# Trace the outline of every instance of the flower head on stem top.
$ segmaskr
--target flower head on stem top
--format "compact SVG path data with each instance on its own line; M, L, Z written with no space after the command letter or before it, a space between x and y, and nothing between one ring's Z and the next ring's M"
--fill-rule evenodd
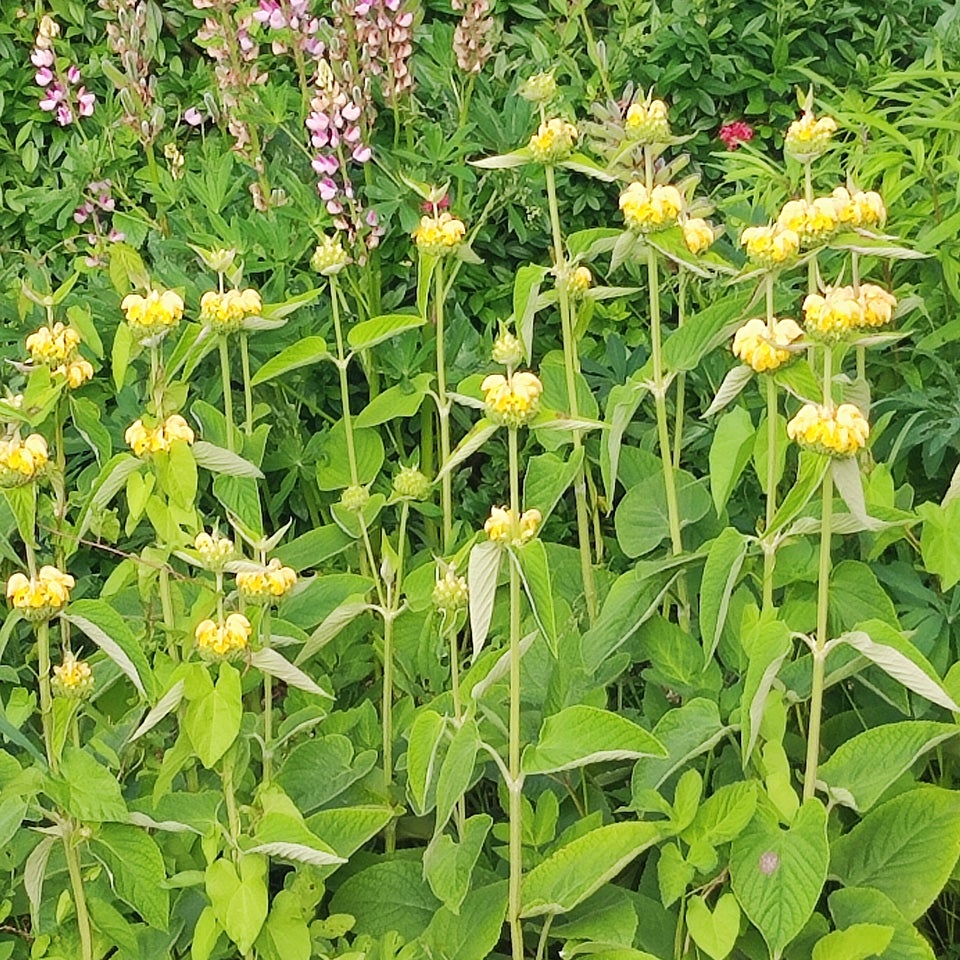
M392 489L395 496L401 499L420 501L425 500L429 496L431 484L427 477L417 468L403 465L392 479Z
M619 207L623 214L625 222L630 229L643 233L665 229L675 225L683 207L683 199L678 189L671 185L655 185L650 191L641 181L634 181L620 194Z
M531 138L528 145L535 161L544 164L555 163L567 158L575 147L579 137L579 133L576 126L561 118L552 118L541 123L537 132Z
M169 452L174 441L181 441L191 445L195 439L195 433L180 414L171 414L163 423L153 427L146 426L141 419L136 420L125 432L125 440L137 457L142 457L151 454Z
M412 235L419 251L428 256L441 257L453 252L463 241L466 231L463 221L445 211L432 216L424 214Z
M212 659L228 659L242 652L247 648L252 629L250 622L242 613L231 613L221 622L216 622L210 619L202 620L195 629L196 646L202 657Z
M128 324L135 335L141 340L147 340L156 337L161 337L178 325L183 316L184 308L184 301L175 291L151 289L146 296L131 294L125 297L121 304Z
M543 388L542 383L536 375L527 371L519 371L507 377L500 374L492 374L486 377L481 384L487 414L492 420L512 428L516 428L529 422L537 411Z
M874 191L848 190L844 187L837 187L833 192L832 196L837 206L838 216L841 223L848 226L857 227L882 227L886 221L886 209L880 194Z
M262 302L260 294L255 290L249 288L243 290L233 289L225 292L209 291L202 295L200 305L200 321L218 333L230 333L240 329L246 318L259 316L262 310Z
M785 265L797 257L800 247L800 237L795 231L783 228L777 225L747 227L741 234L740 241L750 260L762 267L775 267Z
M663 100L648 98L644 101L632 103L628 108L625 120L625 128L630 138L641 144L663 144L670 140L671 134L667 106Z
M209 533L203 531L195 537L194 546L204 567L213 572L221 571L226 563L234 557L235 549L233 541L226 537L221 536L216 529Z
M716 238L716 234L713 228L705 219L698 217L684 219L682 230L684 242L688 250L695 255L705 252L712 244Z
M41 567L36 577L29 578L23 573L14 573L7 582L6 595L14 607L29 620L36 622L47 620L64 608L69 599L71 589L75 586L74 578L53 566L46 565Z
M31 482L39 476L48 462L49 456L46 440L40 434L32 434L23 439L17 435L0 439L0 487L15 487Z
M469 595L467 582L465 578L457 575L455 568L451 565L446 568L445 575L437 577L432 595L433 606L440 612L449 617L453 616L467 605Z
M25 345L34 363L52 366L56 366L74 358L81 341L80 334L73 328L58 321L51 326L44 325L26 338Z
M793 355L789 347L802 337L803 331L794 319L786 318L773 321L773 336L771 337L766 320L755 318L748 321L738 329L734 337L732 349L734 354L757 373L771 372L789 362Z
M338 235L322 236L311 258L311 268L323 276L332 276L340 272L350 261L350 257L344 249Z
M869 423L857 406L847 402L831 408L809 403L804 405L787 425L788 436L801 446L836 458L849 458L865 447L870 431Z
M83 358L77 358L53 369L52 373L56 376L63 376L69 389L76 389L93 378L94 371L91 363Z
M545 105L549 104L557 95L558 88L553 72L540 72L529 77L520 84L518 92L522 98L534 103Z
M542 516L539 510L531 509L524 512L517 518L512 509L505 507L493 506L490 515L484 524L484 530L490 541L506 545L520 546L535 537L542 521Z
M782 230L789 230L798 234L802 246L806 247L825 242L841 225L840 206L833 196L816 198L811 202L801 199L788 201L781 210L777 220L777 226Z
M804 163L809 163L823 154L829 147L832 138L837 129L836 121L827 115L816 119L811 109L806 109L800 118L791 123L785 136L784 147L786 154Z
M79 700L88 697L93 689L94 682L91 668L87 662L79 659L70 651L65 651L61 664L53 667L52 687L54 694L65 699Z
M283 565L278 558L273 558L266 566L256 570L245 571L237 573L236 580L239 593L246 601L254 603L273 603L287 595L297 582L297 576L293 569Z
M520 340L506 328L502 328L494 341L491 355L494 361L509 368L514 368L519 364L523 356L523 349Z

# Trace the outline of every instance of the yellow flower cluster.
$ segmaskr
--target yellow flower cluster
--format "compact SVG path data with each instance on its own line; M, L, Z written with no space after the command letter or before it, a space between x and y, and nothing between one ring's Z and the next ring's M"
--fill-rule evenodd
M625 122L626 131L636 140L642 144L664 143L670 139L671 133L668 117L668 108L662 100L655 99L648 102L633 103L628 109Z
M537 132L530 138L529 147L535 161L545 164L555 163L566 158L573 150L579 137L579 133L576 126L561 118L552 118L541 123Z
M263 308L260 294L255 290L249 288L244 290L229 290L224 293L209 291L202 295L200 303L200 321L217 332L224 333L236 331L247 317L258 316Z
M874 328L890 323L897 298L876 284L861 284L857 293L851 285L825 289L824 294L811 294L806 297L803 305L805 325L810 333L824 339L839 339L865 327Z
M69 599L70 591L75 585L74 578L52 566L42 566L36 578L29 578L21 572L14 573L7 582L6 595L15 609L21 612L28 620L35 621L47 620L65 606Z
M631 183L619 197L619 205L628 227L639 232L649 232L665 229L675 225L683 206L682 196L677 188L671 185L655 185L651 192L639 180Z
M809 403L804 405L787 426L788 436L800 445L831 456L844 458L852 456L865 446L870 430L869 423L857 407L849 402L831 408Z
M793 354L788 347L802 337L802 329L793 319L785 318L773 321L772 336L765 320L754 317L737 330L733 342L733 353L757 373L772 372L789 361Z
M182 318L184 309L184 302L178 294L172 291L162 291L151 289L146 297L132 293L125 297L121 304L130 328L139 339L144 340L164 335L178 324Z
M463 241L466 231L464 222L445 211L435 216L424 215L413 234L418 250L425 255L437 257L450 253Z
M350 261L349 256L343 247L338 234L322 236L311 258L311 268L323 276L331 276L340 272Z
M268 603L279 599L286 595L298 581L294 569L282 565L280 559L272 558L267 566L255 571L239 572L236 578L238 590L246 601L256 603Z
M522 545L535 537L543 517L538 509L531 509L523 512L518 519L511 508L493 506L490 515L483 525L489 540L503 544Z
M180 414L172 414L163 423L153 427L146 427L141 419L136 420L125 432L125 440L137 456L142 457L147 454L169 451L174 441L182 441L191 445L195 439L195 433Z
M777 224L780 229L792 231L798 235L803 246L810 246L824 242L838 229L841 223L839 205L833 196L816 198L811 202L801 199L788 201L782 209L778 217Z
M433 603L436 609L450 616L466 606L468 601L468 587L466 579L457 575L454 568L450 566L443 577L438 577L436 581L432 596Z
M40 434L31 434L23 441L18 435L0 440L0 487L14 487L30 482L35 479L48 462L48 447L45 439Z
M542 383L536 375L531 372L514 372L509 378L499 374L493 374L486 377L481 385L488 417L511 428L516 428L528 422L536 412L543 389Z
M227 658L246 649L252 630L250 622L242 613L232 613L227 616L224 621L219 623L207 618L199 623L195 631L195 641L201 655L213 658Z
M791 124L785 136L784 149L787 154L804 163L810 162L824 153L829 146L831 139L837 128L836 120L827 116L817 118L807 109L802 116Z
M851 192L843 187L837 187L833 192L832 197L837 206L838 217L841 223L847 225L855 227L882 227L886 221L886 209L880 194L874 191L863 191L855 190Z
M705 252L713 244L715 237L714 230L704 218L695 217L686 219L682 225L683 239L688 250L695 255Z
M52 687L55 694L66 699L85 699L92 691L94 683L91 669L87 661L79 660L72 652L68 651L63 656L62 663L53 667L53 674Z
M215 572L223 569L224 564L231 559L234 553L234 542L226 537L222 537L216 529L210 533L203 531L195 537L194 548L199 555L201 561L206 568Z
M34 363L52 366L63 363L74 356L81 341L80 334L73 328L65 325L61 322L56 322L53 327L43 326L26 338L25 345Z
M591 271L585 266L579 266L569 273L565 279L567 291L573 298L582 298L593 282L593 277Z
M70 389L76 389L93 378L94 372L92 365L85 358L77 358L68 363L60 365L53 370L53 374L64 376Z
M795 231L783 228L778 225L747 227L741 234L740 241L750 260L761 266L774 267L786 264L797 256L800 246L800 237Z

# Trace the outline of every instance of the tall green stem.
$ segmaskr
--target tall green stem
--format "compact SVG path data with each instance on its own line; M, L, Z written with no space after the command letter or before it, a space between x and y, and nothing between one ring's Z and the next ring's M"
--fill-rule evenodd
M384 653L382 703L382 719L384 779L385 788L389 796L393 781L393 741L394 651L393 647L394 619L392 585L388 582L386 586L387 598L387 609L384 615ZM385 851L389 854L393 853L395 849L395 820L390 820L385 833Z
M508 919L510 925L513 960L523 960L523 940L520 916L521 905L522 853L522 790L520 726L521 712L521 678L520 619L521 585L514 557L510 557L510 658L509 748L509 862L510 866L509 879ZM509 429L509 471L511 512L517 522L520 514L519 460L517 430Z
M685 408L685 397L686 375L682 370L677 376L677 385L675 407L673 451L673 463L674 469L680 469ZM688 281L688 272L680 268L678 272L679 276L677 304L678 329L684 325L686 310L686 293Z
M229 358L229 349L226 335L220 335L219 340L219 352L221 373L227 448L230 452L234 452L234 442L233 431L234 427Z
M776 383L771 375L766 375L767 423L767 452L766 509L763 546L764 554L763 585L763 611L773 609L773 581L776 559L775 544L767 539L772 528L777 506L777 450L779 421ZM775 331L773 276L769 275L765 278L767 338L774 341Z
M358 473L350 408L349 385L347 370L348 362L344 347L340 314L339 291L338 282L335 274L329 277L332 308L332 312L337 348L337 365L339 376L343 417L349 467L352 486L359 486Z
M273 687L271 675L264 671L263 676L264 690L263 694L264 702L264 712L263 716L264 728L263 762L262 779L264 785L269 785L272 779L273 741ZM270 649L272 640L271 623L271 611L268 603L263 609L260 624L260 636L261 644L264 649Z
M244 431L247 437L253 433L253 407L249 350L249 335L245 332L240 335L240 343L245 409L245 420Z
M446 464L450 456L450 402L447 395L445 359L444 304L446 292L444 282L443 261L438 259L435 269L434 306L436 322L436 348L438 409L440 440L440 459L441 467ZM450 470L441 477L442 535L443 552L448 553L452 547L452 477Z
M58 764L53 742L53 725L52 700L50 674L51 671L49 621L45 620L36 624L36 632L38 655L38 676L40 699L41 721L46 755L48 763L52 772L57 773Z
M833 475L828 467L822 486L821 533L818 574L817 631L813 646L813 672L804 782L804 800L814 796L818 765L828 629L829 580L831 568L831 545L833 502ZM828 344L824 349L824 373L823 396L824 406L828 408L832 405L832 350Z
M65 856L77 918L81 947L81 960L94 960L92 932L83 883L79 853L76 844L76 826L71 818L65 829L63 840Z
M554 168L546 164L545 170L560 310L566 385L570 415L575 421L580 417L577 389L577 375L579 371L579 363L573 333L573 325L567 275L568 271L561 229ZM574 481L578 537L584 591L589 623L593 624L597 615L597 597L591 551L591 540L586 477L587 466L585 456ZM581 431L575 427L572 431L574 453L582 448Z

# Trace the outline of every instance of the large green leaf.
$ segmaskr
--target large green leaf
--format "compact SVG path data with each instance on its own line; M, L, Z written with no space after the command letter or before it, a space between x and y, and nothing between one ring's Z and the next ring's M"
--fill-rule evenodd
M481 742L475 719L466 719L456 731L441 764L437 781L436 798L437 809L436 822L436 829L441 830L445 826L453 812L455 804L466 791L472 781L476 757Z
M446 722L442 716L430 709L423 709L417 715L408 733L409 743L407 754L407 776L408 788L416 813L422 816L431 809L435 802L435 793L431 796L440 765L440 753L445 734Z
M45 792L79 821L86 823L127 820L127 809L116 776L99 763L90 753L69 744L64 751L60 772L61 779L53 780L45 786Z
M103 825L91 845L92 852L106 865L116 895L139 913L148 924L166 930L169 922L169 895L163 858L157 842L143 830L137 827L111 823Z
M749 539L733 527L728 527L712 542L704 568L700 590L700 626L705 662L711 659L719 643L725 623L731 595L736 584L749 546Z
M699 948L713 960L724 960L730 954L739 935L740 919L740 909L734 894L726 893L719 898L712 911L702 896L693 896L687 901L686 921L691 937Z
M568 912L614 877L629 863L661 838L663 826L649 822L620 822L599 827L566 844L524 876L521 891L521 915L525 917Z
M232 744L240 730L242 711L240 673L228 663L221 663L217 683L197 699L191 701L186 709L183 721L184 729L202 764L209 769L223 756Z
M372 770L376 762L377 752L373 750L362 750L354 756L354 746L349 738L341 734L331 734L301 743L292 750L277 775L277 781L303 812L309 813L330 801Z
M826 879L829 850L826 829L826 812L819 800L811 799L803 804L789 830L782 830L773 814L765 807L759 809L751 823L731 845L730 872L733 889L746 915L761 932L769 948L772 960L779 960L788 944L798 935L812 915Z
M492 541L483 540L471 548L468 561L469 615L474 659L480 654L486 641L493 613L498 578L503 557L503 550L500 545Z
M568 457L562 458L553 453L547 453L532 457L528 462L523 484L523 504L528 509L534 508L539 510L544 521L553 510L560 498L577 476L583 461L583 448L577 448Z
M846 805L860 812L864 812L874 805L886 790L908 770L924 753L960 732L960 726L923 720L911 720L881 725L867 730L844 742L819 769L817 784L832 800Z
M587 705L575 705L545 719L536 745L527 746L523 752L522 767L525 774L552 773L600 762L666 756L666 749L651 734L630 720L612 712Z
M745 408L738 406L720 418L716 426L709 454L710 489L717 515L721 514L752 453L755 430L750 415Z
M517 563L523 589L526 594L539 629L552 653L557 656L558 630L555 613L550 571L546 550L542 541L535 539L510 551L511 562Z
M356 416L354 423L357 428L374 427L393 419L411 417L419 410L431 382L433 374L420 374L410 380L405 380L391 387L374 397Z
M859 923L868 922L883 926L893 926L894 930L890 944L880 956L882 960L935 960L935 955L928 942L903 915L894 900L875 889L864 887L847 887L833 892L829 898L829 909L838 928L846 930Z
M507 907L508 893L506 880L478 888L467 895L458 912L444 905L436 912L420 939L427 956L449 960L488 960L501 937Z
M458 914L470 887L471 879L485 840L494 821L488 814L478 814L464 820L459 842L455 842L447 833L436 832L423 854L424 874L435 896L443 902L445 907L454 914Z
M870 811L860 823L833 843L830 872L847 886L872 887L890 896L908 920L916 920L931 905L949 878L960 855L960 794L943 788L925 786L899 795Z
M425 323L425 319L420 316L405 314L393 314L377 316L357 324L350 329L347 335L349 346L355 351L365 350L410 330L416 329Z
M224 858L215 859L205 870L205 887L217 920L237 946L242 954L246 954L258 936L268 914L268 892L265 880L267 864L266 858L256 855L246 855L241 858L239 873L233 862Z
M255 386L302 367L310 365L330 357L329 351L323 338L316 336L308 336L283 350L260 367L251 379L251 385Z

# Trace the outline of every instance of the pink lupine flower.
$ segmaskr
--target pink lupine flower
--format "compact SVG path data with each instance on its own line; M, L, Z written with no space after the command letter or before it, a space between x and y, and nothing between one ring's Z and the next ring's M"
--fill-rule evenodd
M77 94L78 104L78 111L80 116L87 117L91 116L94 111L95 103L96 99L93 93L86 91L85 87L80 87Z
M725 144L728 150L734 151L739 147L741 143L749 142L754 137L754 131L750 124L742 120L738 120L726 124L721 127L719 131L719 137Z
M70 65L67 69L66 74L66 78L71 85L75 85L80 81L81 77L79 69L76 65Z
M195 107L191 106L183 114L183 118L186 123L191 126L200 126L203 122L203 118L199 110Z

